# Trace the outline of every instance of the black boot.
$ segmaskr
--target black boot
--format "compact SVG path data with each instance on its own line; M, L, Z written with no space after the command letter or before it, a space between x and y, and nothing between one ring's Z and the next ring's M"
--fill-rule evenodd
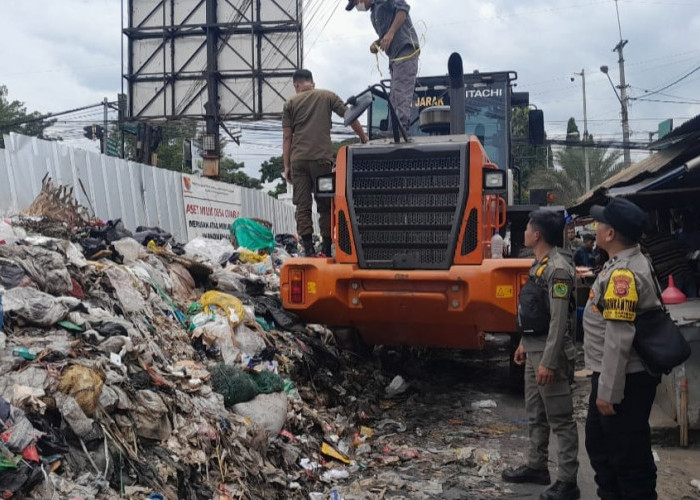
M317 254L314 247L312 235L303 235L302 238L302 245L305 257L313 257Z
M597 492L597 493L600 499L603 500L621 500L621 497L622 498L620 494L616 492L604 490L598 487Z
M332 241L330 237L327 237L323 239L322 246L322 253L327 257L331 257L332 247L331 249Z
M525 465L515 468L505 469L502 473L502 479L507 482L512 483L530 483L544 485L550 485L550 478L549 471L545 469L540 470L531 468Z
M576 500L580 499L580 491L576 483L577 482L566 482L557 480L554 484L540 495L540 500Z

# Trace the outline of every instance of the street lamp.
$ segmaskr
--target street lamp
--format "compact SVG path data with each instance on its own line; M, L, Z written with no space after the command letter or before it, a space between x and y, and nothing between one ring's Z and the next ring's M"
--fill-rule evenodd
M586 144L588 136L587 121L586 93L585 80L585 71L583 68L580 73L573 73L576 75L581 76L582 80L583 96L583 105L584 127L584 133L582 147L583 147L584 159L585 183L585 188L586 192L590 192L590 170L588 154ZM571 81L575 80L572 76Z
M623 48L626 44L628 40L621 40L613 50L619 52L620 81L620 85L616 88L609 74L609 69L607 65L600 66L600 71L606 75L621 106L621 117L623 133L624 157L624 161L625 167L631 164L629 145L630 132L629 130L628 107L628 99L626 93L626 88L624 68ZM620 89L620 93L618 94L617 88Z

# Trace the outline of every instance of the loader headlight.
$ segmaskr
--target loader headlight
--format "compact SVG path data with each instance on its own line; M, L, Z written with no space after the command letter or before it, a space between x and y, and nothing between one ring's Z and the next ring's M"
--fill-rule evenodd
M333 197L335 193L335 173L327 175L317 177L316 182L316 195L320 197Z
M485 169L483 175L483 182L484 190L491 191L501 191L505 190L506 186L506 172L503 170Z

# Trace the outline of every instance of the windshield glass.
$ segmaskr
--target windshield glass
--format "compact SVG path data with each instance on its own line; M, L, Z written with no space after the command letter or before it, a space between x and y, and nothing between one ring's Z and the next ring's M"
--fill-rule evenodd
M507 80L475 83L466 81L466 113L465 130L467 134L477 136L482 143L490 160L501 168L508 168L508 121ZM422 86L419 80L414 96L410 134L414 136L429 135L420 131L419 115L422 110L431 106L450 106L449 89L444 85ZM370 136L376 138L378 132L386 132L389 128L387 101L375 96L369 116Z

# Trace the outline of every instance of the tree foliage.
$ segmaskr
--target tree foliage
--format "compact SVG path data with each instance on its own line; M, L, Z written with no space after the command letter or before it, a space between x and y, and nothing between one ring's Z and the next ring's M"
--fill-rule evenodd
M0 84L0 148L4 148L3 134L14 132L30 136L35 136L43 139L47 139L44 134L45 129L53 125L56 120L44 119L39 118L43 115L38 112L27 113L26 107L24 103L16 100L12 101L8 101L8 90L6 86Z
M156 152L158 157L157 164L158 167L187 173L191 173L191 165L183 165L183 144L185 140L194 140L197 134L197 123L192 121L180 121L182 122L170 123L161 126L162 132L162 138L157 148Z
M590 134L584 141L580 140L578 129L575 120L571 118L567 127L568 145L554 154L554 167L536 170L531 177L529 188L537 188L550 189L557 192L559 203L568 206L585 193L585 172L584 145L594 146L595 142ZM605 148L595 147L586 147L589 161L590 186L594 188L623 168L623 164L620 160L622 152L617 150L611 151Z
M277 182L273 190L267 192L269 195L277 198L279 195L287 192L287 183L284 177L284 173L283 156L277 156L263 162L260 167L261 181L263 183L268 183Z
M237 162L231 158L227 157L222 157L220 161L219 176L218 180L224 182L254 189L262 189L262 182L258 179L250 177L244 170L244 162Z

